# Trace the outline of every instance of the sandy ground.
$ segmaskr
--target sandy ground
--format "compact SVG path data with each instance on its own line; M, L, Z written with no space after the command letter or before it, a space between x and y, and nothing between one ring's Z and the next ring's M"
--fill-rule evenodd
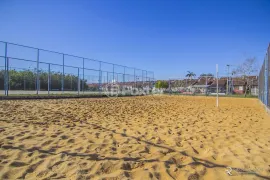
M135 179L186 179L190 180L203 179L270 179L270 119L257 99L227 98L220 98L220 108L215 108L215 98L211 97L150 96L146 97L113 98L103 99L80 99L46 100L0 101L0 179ZM227 174L226 170L231 171L231 176Z

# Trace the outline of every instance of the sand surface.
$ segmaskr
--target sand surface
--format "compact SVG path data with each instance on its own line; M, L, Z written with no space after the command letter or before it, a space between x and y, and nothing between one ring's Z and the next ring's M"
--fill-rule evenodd
M257 99L229 98L220 98L220 108L215 107L216 98L210 97L151 96L143 97L97 99L32 100L10 101L0 101L0 179L134 179L186 179L190 180L203 179L270 179L270 119L266 112ZM231 167L231 176L225 172Z

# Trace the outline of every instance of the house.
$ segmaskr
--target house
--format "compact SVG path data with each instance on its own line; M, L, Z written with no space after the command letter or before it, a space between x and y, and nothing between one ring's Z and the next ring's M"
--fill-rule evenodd
M207 93L210 86L211 85L198 85L196 84L192 86L192 92L196 93L197 94L206 94Z
M214 79L213 77L199 77L199 78L196 83L195 82L192 86L193 89L194 87L194 91L195 93L199 93L206 94L208 90L208 89L212 83L213 83Z
M184 94L203 93L201 94L209 93L216 94L217 92L217 85L216 78L214 77L208 77L202 76L197 79L193 79L169 80L170 87L169 85L169 87L172 92L176 92ZM218 92L221 94L227 94L227 89L229 94L230 93L239 94L244 94L247 87L247 92L253 95L258 95L258 76L248 76L247 78L239 77L228 77L224 76L226 77L220 77L218 81ZM248 88L247 85L251 85Z
M180 79L182 80L176 79L172 79L174 80L170 80L170 86L172 91L175 92L191 92L191 86L195 84L196 82L197 84L197 79Z
M216 79L212 81L214 82L208 87L210 93L212 94L216 94L217 92L217 84L218 86L218 93L220 94L224 94L224 95L226 94L227 82L227 78L220 78L220 80L219 78L217 83Z
M246 85L247 84L245 79L240 77L234 77L234 79L233 77L231 81L232 83L233 89L233 93L238 94L243 94L245 93Z
M88 86L88 88L87 89L91 91L98 91L100 84L98 83L91 83L87 84Z

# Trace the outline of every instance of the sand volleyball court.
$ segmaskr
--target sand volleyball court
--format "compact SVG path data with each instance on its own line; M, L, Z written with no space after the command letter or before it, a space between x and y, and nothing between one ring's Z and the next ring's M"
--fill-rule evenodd
M140 97L97 99L76 99L40 100L0 101L0 179L143 179L186 179L190 180L203 179L270 179L270 119L257 99L229 98L220 98L220 108L215 107L216 98L210 97L151 96L146 97ZM230 176L226 171L231 172Z

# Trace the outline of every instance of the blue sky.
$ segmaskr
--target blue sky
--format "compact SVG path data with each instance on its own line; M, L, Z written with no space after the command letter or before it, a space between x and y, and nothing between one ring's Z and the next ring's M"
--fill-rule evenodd
M219 64L221 74L226 74L226 64L239 64L249 57L256 57L261 66L270 38L270 0L228 0L224 1L208 0L128 0L109 0L63 1L59 0L55 1L26 1L0 0L0 11L1 17L0 40L52 50L124 65L154 71L156 79L179 78L184 76L187 71L193 71L198 75L202 73L215 73L215 64ZM78 64L75 59L69 63Z

